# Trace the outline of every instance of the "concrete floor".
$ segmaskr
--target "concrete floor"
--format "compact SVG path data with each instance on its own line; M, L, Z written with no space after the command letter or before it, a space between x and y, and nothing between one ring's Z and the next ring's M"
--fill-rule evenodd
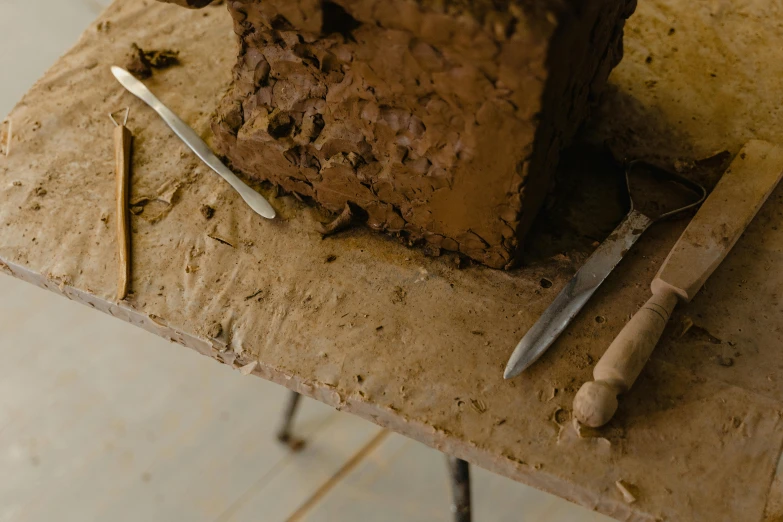
M294 454L277 444L274 436L287 393L285 389L255 378L247 378L179 346L164 341L134 327L5 276L0 276L0 472L0 522L86 521L315 521L448 521L450 498L444 458L437 451L311 400L304 401L296 425L296 433L308 440L304 451ZM63 53L109 1L105 0L0 0L0 115L7 114L33 82ZM603 521L608 519L559 499L473 467L475 521Z

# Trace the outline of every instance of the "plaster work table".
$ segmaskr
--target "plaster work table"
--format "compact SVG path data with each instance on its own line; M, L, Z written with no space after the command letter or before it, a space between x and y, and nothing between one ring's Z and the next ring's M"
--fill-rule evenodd
M207 139L209 118L229 80L235 52L229 17L216 7L196 12L143 0L118 0L29 92L10 115L13 127L10 155L0 157L0 270L136 325L217 360L362 417L482 467L623 520L778 520L783 514L783 489L776 471L783 441L783 274L783 187L777 189L725 262L692 303L681 308L650 363L611 424L599 431L576 430L569 413L574 394L625 321L647 298L649 282L687 221L658 224L629 254L557 344L522 377L504 382L501 374L511 350L589 253L591 240L536 255L522 268L506 272L471 266L460 270L450 257L433 258L361 228L324 240L314 231L315 214L291 197L266 193L282 217L267 222L250 211L232 190L177 141L157 116L115 84L107 66L122 62L132 42L149 49L178 48L182 65L156 74L147 85ZM640 4L627 29L626 55L589 133L607 142L616 155L680 165L725 149L734 154L749 137L783 143L779 97L783 89L781 2L746 0L741 6L713 1L651 0ZM107 113L129 105L136 138L132 179L132 296L115 302L116 253L111 125ZM630 503L615 484L620 480L637 500ZM200 213L205 204L217 210L210 220ZM691 320L695 324L681 337L677 327Z

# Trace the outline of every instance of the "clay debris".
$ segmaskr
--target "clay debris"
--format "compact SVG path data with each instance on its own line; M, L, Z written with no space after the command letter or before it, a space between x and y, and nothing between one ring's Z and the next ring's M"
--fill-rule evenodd
M336 218L330 222L324 224L324 223L317 222L315 226L317 232L326 237L337 233L350 227L354 219L354 213L351 207L347 202L341 214Z
M144 50L134 42L131 46L130 55L126 64L126 69L139 79L147 79L151 77L154 70L162 70L180 64L179 57L179 51L166 49L164 50Z

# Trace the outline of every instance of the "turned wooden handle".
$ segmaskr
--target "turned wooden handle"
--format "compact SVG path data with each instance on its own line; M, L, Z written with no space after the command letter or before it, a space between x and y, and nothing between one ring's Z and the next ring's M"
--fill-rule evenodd
M130 274L130 244L128 199L129 195L129 182L131 162L131 155L133 136L129 129L123 125L115 127L114 136L115 158L117 224L118 254L118 301L123 299L128 295Z
M655 347L679 298L671 289L664 287L658 290L633 317L626 325L612 343L596 365L593 372L594 381L585 383L576 394L574 401L574 414L579 421L590 427L600 427L611 419L617 408L617 395L628 391L641 372Z

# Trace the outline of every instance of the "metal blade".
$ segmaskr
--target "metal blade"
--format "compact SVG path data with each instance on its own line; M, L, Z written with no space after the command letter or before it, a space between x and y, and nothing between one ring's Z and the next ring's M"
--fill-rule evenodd
M225 166L204 141L197 135L195 131L153 95L149 89L127 71L114 65L111 70L116 79L130 92L154 109L174 132L200 159L228 182L240 195L253 210L263 217L273 219L277 213L265 198L247 185Z
M517 345L509 360L503 378L509 379L519 374L535 362L555 341L586 303L631 247L652 222L648 217L636 211L631 211L623 221L593 253Z

